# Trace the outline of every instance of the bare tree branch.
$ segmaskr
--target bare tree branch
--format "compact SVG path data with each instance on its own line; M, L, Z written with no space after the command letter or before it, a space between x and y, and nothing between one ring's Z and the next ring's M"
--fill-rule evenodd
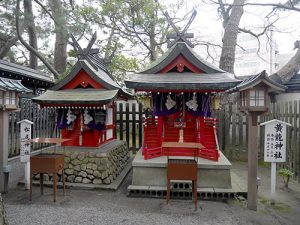
M277 9L290 10L300 12L300 8L294 6L300 3L300 1L298 0L297 0L293 2L295 3L293 4L287 4L289 1L288 2L284 4L278 3L252 3L246 2L242 4L238 4L232 3L234 4L228 3L221 3L225 6L229 6L233 7L234 6L267 6L274 7L277 11ZM215 1L210 1L216 4L219 4L219 2Z

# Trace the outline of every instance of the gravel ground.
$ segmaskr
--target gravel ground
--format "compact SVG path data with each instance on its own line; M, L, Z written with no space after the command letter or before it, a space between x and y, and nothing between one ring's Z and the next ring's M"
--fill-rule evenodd
M277 189L278 197L276 206L270 206L267 200L268 196L270 172L269 168L262 167L259 171L259 175L262 180L262 185L260 189L259 207L257 212L248 210L244 200L232 200L224 202L216 201L205 201L199 200L199 209L195 212L192 200L171 200L170 205L167 206L164 199L130 198L126 197L126 188L130 183L131 177L129 176L117 192L98 190L67 190L67 194L64 198L60 189L57 203L52 202L52 189L48 188L44 189L45 195L39 196L39 187L34 187L33 192L33 202L28 202L28 192L20 188L10 191L9 194L3 196L9 224L12 225L77 225L86 224L84 225L120 224L124 225L129 224L149 224L153 225L160 224L182 224L186 225L191 224L215 225L213 224L232 225L246 225L250 224L273 225L287 225L300 224L300 185L293 181L289 190ZM242 178L246 179L247 167L245 163L234 163L233 170L238 173ZM278 181L278 187L282 186L281 181Z

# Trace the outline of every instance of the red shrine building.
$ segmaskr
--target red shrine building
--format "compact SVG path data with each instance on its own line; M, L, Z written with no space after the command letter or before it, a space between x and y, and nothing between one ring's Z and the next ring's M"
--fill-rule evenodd
M33 101L38 103L42 107L46 107L55 108L57 113L57 127L61 132L61 138L72 139L62 144L66 146L74 146L97 147L110 140L115 139L116 135L114 130L114 121L115 101L117 98L126 99L131 95L121 89L107 69L105 62L99 55L99 49L93 49L91 48L96 39L95 33L93 37L86 49L82 49L74 39L73 40L78 59L76 63L72 68L70 73L50 89L40 96L33 98Z
M182 145L176 148L169 149L163 145L165 142L192 143L200 143L204 146L196 152L197 156L211 160L218 161L219 155L218 143L216 131L216 127L218 119L212 117L212 112L220 100L219 93L223 92L237 85L240 81L235 79L233 74L228 73L220 69L209 63L196 54L191 43L186 38L187 34L178 33L172 43L169 43L169 47L168 51L148 66L142 71L136 74L132 74L130 80L124 81L127 87L135 90L137 95L141 95L143 100L150 106L151 116L146 119L144 127L144 137L142 149L144 160L167 155L174 156L192 156L196 153L190 148L183 147L189 145Z

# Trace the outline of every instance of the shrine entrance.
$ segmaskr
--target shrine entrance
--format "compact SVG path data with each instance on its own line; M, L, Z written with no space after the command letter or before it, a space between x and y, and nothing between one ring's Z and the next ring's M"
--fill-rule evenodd
M124 81L128 88L134 89L139 99L151 114L145 119L143 144L141 150L137 153L133 162L133 177L132 184L128 189L133 196L143 193L144 188L148 187L152 190L166 190L167 182L167 170L169 163L169 157L174 157L175 161L186 160L186 157L197 157L197 179L192 179L198 183L196 188L209 188L209 190L225 189L229 193L233 193L231 182L230 163L219 149L217 133L218 118L213 118L213 112L219 110L220 94L237 85L240 81L235 79L233 74L228 73L220 69L201 58L193 49L193 45L188 39L194 35L186 32L196 14L195 11L184 29L180 32L166 12L165 15L176 33L168 36L168 49L165 53L139 73L130 75L130 79ZM183 175L187 175L188 171L183 171ZM166 192L161 192L163 198ZM174 193L175 183L172 188ZM181 186L187 185L177 184Z
M80 146L95 147L100 145L105 142L108 138L107 137L107 132L105 123L106 119L106 114L107 114L106 110L102 109L93 109L89 110L80 108L81 109L69 110L58 110L58 127L62 130L61 134L63 139L71 139L71 140L61 144L64 146ZM113 134L111 131L109 139L113 139Z

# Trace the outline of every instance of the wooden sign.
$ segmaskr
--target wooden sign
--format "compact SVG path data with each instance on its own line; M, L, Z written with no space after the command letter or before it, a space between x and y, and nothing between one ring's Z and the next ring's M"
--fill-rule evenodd
M24 163L25 167L25 188L28 189L29 189L30 185L30 150L31 128L34 123L28 120L23 120L18 122L19 125L20 123L20 161Z
M267 162L285 162L286 160L286 135L287 125L291 126L291 125L283 121L276 120L272 120L262 123L260 126L265 125L265 130L264 151L264 161Z
M30 160L30 156L31 146L30 142L31 136L31 126L34 123L28 120L23 120L17 123L20 123L20 161L23 162L29 162Z
M264 151L264 161L267 162L271 162L271 198L270 200L271 204L275 204L276 190L276 163L279 162L285 162L286 160L286 135L287 125L291 127L291 124L275 119L274 120L263 122L265 123L260 124L260 126L265 126L265 130Z

